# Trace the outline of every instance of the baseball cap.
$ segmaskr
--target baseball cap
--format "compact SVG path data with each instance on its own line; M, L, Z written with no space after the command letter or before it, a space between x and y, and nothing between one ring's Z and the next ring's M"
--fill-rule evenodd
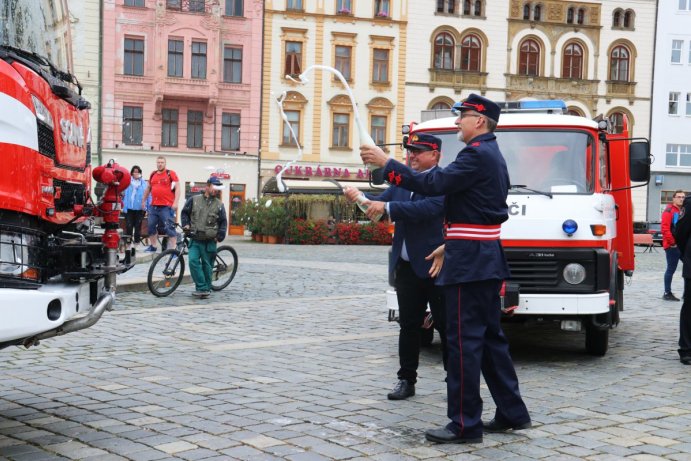
M211 176L207 181L207 185L208 184L212 185L213 189L216 190L224 190L225 187L219 178L215 176Z

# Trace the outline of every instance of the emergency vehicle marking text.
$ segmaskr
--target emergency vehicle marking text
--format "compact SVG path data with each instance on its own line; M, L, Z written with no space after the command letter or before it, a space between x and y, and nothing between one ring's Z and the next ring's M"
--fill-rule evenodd
M524 203L524 205L520 205L515 202L513 202L509 207L509 214L512 215L520 215L524 216L526 215L527 207Z
M83 130L81 126L74 123L66 119L60 119L61 137L62 141L72 144L79 147L83 147Z

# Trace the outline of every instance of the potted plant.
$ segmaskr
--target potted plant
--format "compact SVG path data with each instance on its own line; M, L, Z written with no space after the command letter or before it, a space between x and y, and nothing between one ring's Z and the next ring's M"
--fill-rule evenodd
M265 227L268 235L270 236L269 243L275 243L284 236L289 222L289 214L285 206L284 201L275 200L271 206L267 208L266 219L266 225Z

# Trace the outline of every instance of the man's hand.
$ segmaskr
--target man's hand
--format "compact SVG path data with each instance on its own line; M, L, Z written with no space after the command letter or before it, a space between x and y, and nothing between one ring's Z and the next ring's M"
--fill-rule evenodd
M444 255L445 245L441 245L425 258L427 260L433 260L432 265L429 271L429 275L434 278L438 275L443 265L444 259Z
M382 149L377 146L371 145L364 145L360 147L360 155L364 163L379 167L383 167L389 159L389 157Z
M365 214L369 219L374 221L375 217L379 218L386 213L385 202L377 201L368 201L367 204L368 208Z
M346 186L344 190L344 195L349 202L352 203L356 201L361 192L357 188L350 186Z

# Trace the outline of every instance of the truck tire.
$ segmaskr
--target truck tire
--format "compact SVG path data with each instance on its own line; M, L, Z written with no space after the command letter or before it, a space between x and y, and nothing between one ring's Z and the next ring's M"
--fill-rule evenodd
M608 343L609 329L600 329L591 325L587 325L585 333L585 344L587 353L594 356L604 356L608 349Z
M434 336L434 327L427 328L421 327L420 332L420 344L424 347L429 346L432 344Z

